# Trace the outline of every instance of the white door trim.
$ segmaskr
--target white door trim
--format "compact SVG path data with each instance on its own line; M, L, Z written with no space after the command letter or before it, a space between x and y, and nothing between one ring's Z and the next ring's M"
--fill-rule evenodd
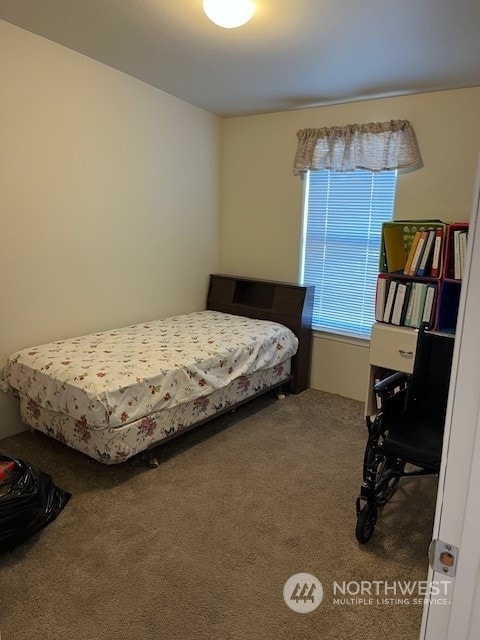
M420 640L472 640L480 637L480 615L475 612L475 600L479 599L480 581L480 516L478 493L480 482L480 227L478 220L480 201L480 165L479 161L470 222L468 248L460 302L444 439L444 451L440 473L433 536L459 547L456 577L450 579L448 587L448 605L427 603L424 607ZM428 580L446 580L445 576L429 569Z

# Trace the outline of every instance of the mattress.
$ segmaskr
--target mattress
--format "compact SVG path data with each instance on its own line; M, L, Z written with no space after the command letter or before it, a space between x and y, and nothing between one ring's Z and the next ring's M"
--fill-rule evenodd
M272 370L285 363L297 352L298 340L292 331L280 324L212 311L204 311L154 321L51 343L23 350L11 355L2 373L1 385L4 390L11 389L33 407L67 417L73 425L84 425L90 430L116 429L142 420L147 416L174 409L225 388L233 382L261 371Z

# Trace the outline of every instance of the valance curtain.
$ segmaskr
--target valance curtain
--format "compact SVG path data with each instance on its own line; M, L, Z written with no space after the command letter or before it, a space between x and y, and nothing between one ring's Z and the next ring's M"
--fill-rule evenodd
M412 171L421 168L423 165L415 133L410 123L406 120L393 120L388 122L361 124L351 124L340 127L326 127L315 129L304 129L297 132L298 145L294 163L294 175L300 175L309 170L319 170L324 169L341 172L345 172L360 169L373 171L394 170Z

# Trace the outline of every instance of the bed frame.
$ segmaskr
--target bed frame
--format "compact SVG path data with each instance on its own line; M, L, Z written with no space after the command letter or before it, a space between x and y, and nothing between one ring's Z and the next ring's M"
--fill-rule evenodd
M154 451L161 444L205 423L209 422L220 415L232 411L241 405L259 396L274 390L283 395L287 390L298 394L309 387L310 356L312 332L311 325L314 287L264 280L260 280L213 273L210 277L206 306L207 310L232 314L256 319L273 321L288 327L298 337L299 345L296 355L291 359L290 368L283 371L281 376L270 376L261 384L253 384L250 394L239 400L237 395L232 402L220 403L215 412L189 425L184 425L176 431L151 443L145 449L150 459L151 466L158 466ZM32 424L24 415L24 421L31 426L44 431L39 425Z

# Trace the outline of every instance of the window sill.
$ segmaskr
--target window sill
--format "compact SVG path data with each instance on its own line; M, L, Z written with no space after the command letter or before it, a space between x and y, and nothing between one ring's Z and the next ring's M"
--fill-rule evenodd
M313 335L315 338L319 338L327 340L334 342L338 342L364 348L369 348L370 344L370 339L351 335L344 334L332 333L317 329L313 326Z

